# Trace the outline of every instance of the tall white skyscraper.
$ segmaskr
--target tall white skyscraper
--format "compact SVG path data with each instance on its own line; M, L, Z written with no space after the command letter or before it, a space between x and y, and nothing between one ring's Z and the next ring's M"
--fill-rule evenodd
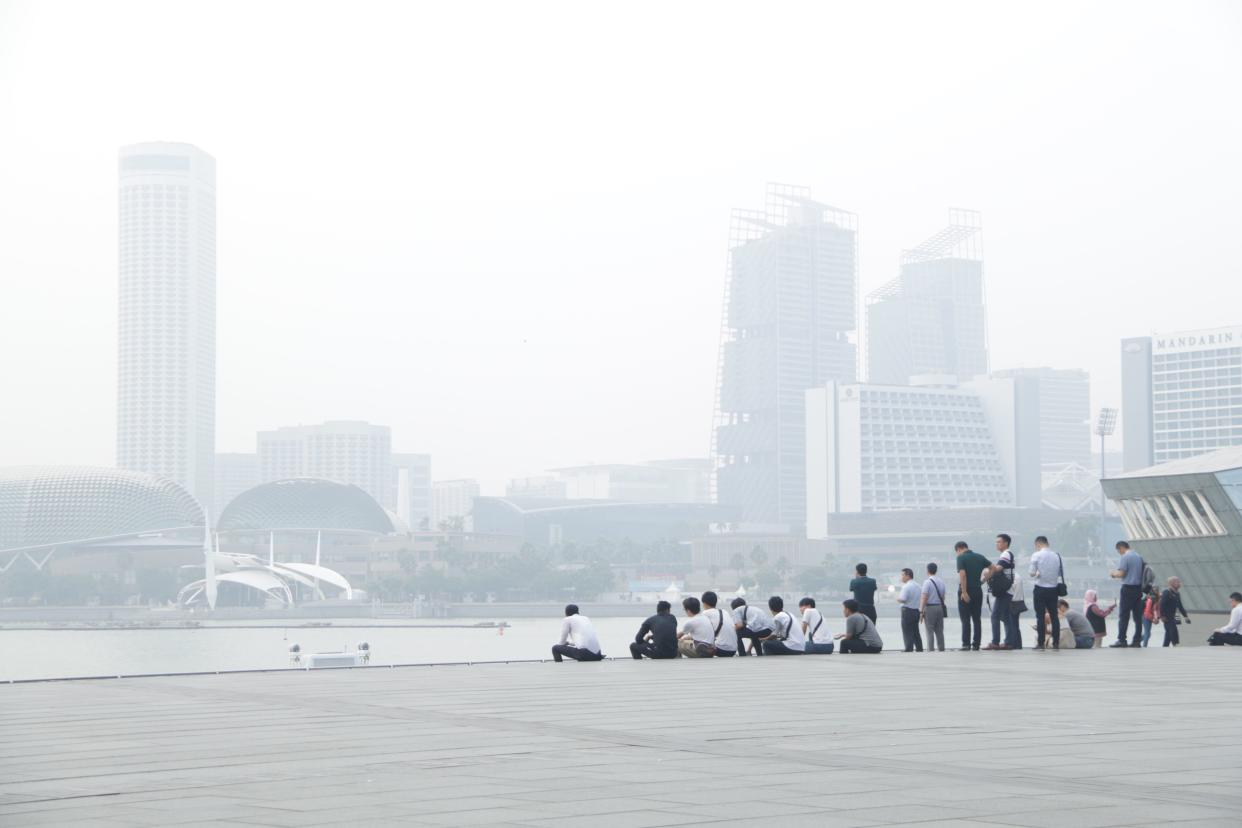
M257 434L258 469L260 482L303 477L320 478L358 486L382 505L392 505L391 488L395 482L392 467L390 427L358 421L330 421L318 425L282 427L273 431L262 431Z
M117 426L117 464L120 468L157 474L178 482L210 508L214 488L216 284L216 201L214 157L189 144L156 142L125 146L119 152L119 360Z

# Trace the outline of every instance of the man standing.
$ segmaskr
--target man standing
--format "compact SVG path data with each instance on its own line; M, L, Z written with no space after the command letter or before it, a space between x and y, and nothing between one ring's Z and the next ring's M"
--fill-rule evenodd
M877 589L877 583L875 579L867 576L868 568L867 563L859 563L856 567L856 577L850 581L849 588L859 606L859 611L875 622L877 618L874 600L874 596Z
M726 614L722 609L717 609L718 597L715 592L710 590L702 594L701 601L703 608L703 613L714 633L715 655L719 657L733 657L738 649L738 641L736 629L731 619L726 618Z
M843 601L843 613L846 620L845 632L834 637L841 641L840 650L841 654L852 653L879 654L882 650L882 640L874 623L869 617L862 613L859 605L854 599Z
M944 634L944 623L947 613L947 586L937 574L938 566L934 561L927 565L928 578L923 582L920 609L927 635L927 649L930 653L934 648L941 652L945 651Z
M562 624L560 641L551 648L554 661L559 663L566 657L578 661L598 661L604 659L596 633L589 619L579 614L578 605L570 604L565 607L565 618Z
M1002 533L996 536L995 545L998 556L997 562L986 569L982 576L987 582L992 601L990 619L992 635L991 642L983 649L992 650L1011 650L1020 645L1019 634L1017 630L1017 618L1010 613L1014 585L1015 561L1011 548L1011 538L1008 534ZM1005 641L1001 643L1001 629L1003 625L1005 632Z
M808 654L831 654L834 650L833 641L829 639L828 630L824 625L824 618L816 606L815 600L810 597L804 597L799 603L799 609L801 613L801 626L806 639L804 652Z
M1058 611L1060 618L1067 624L1069 632L1073 639L1074 649L1093 649L1095 640L1094 631L1085 615L1079 611L1071 609L1069 603L1064 599L1058 599Z
M677 632L677 621L671 613L670 602L661 600L657 603L656 614L649 617L643 622L633 642L629 645L632 657L636 660L641 660L644 656L651 659L674 659L678 657Z
M1232 592L1229 597L1231 608L1231 614L1229 623L1213 632L1208 641L1209 645L1216 646L1230 645L1235 646L1242 646L1242 592Z
M1118 621L1118 640L1110 647L1140 647L1142 638L1142 603L1143 578L1145 565L1138 553L1133 551L1127 541L1118 541L1114 547L1121 554L1117 569L1111 572L1111 577L1121 579L1120 610ZM1126 640L1127 630L1132 619L1135 626L1133 639L1128 645Z
M898 598L901 605L901 624L903 636L904 652L923 651L922 638L919 631L919 625L922 614L921 604L922 600L922 585L914 580L912 568L904 568L901 574L902 586Z
M733 622L739 644L738 655L747 656L746 640L750 638L754 655L763 655L762 640L771 636L774 631L773 621L766 611L760 607L750 607L742 597L736 597L731 603L733 614Z
M959 582L959 599L958 606L962 629L962 650L980 651L982 635L981 621L983 601L981 579L983 571L991 566L991 561L970 549L966 542L960 541L955 544Z
M699 599L692 596L683 599L683 608L687 617L679 636L678 645L680 654L689 658L712 657L715 653L714 642L715 634L709 622L701 613L701 604Z
M1161 618L1164 625L1165 633L1163 647L1176 646L1180 645L1180 639L1176 614L1181 613L1186 623L1190 624L1190 618L1183 606L1180 597L1181 580L1177 577L1170 577L1167 581L1168 588L1163 592L1160 601Z
M1046 627L1044 621L1046 616L1050 619L1052 636L1051 648L1059 651L1060 619L1058 607L1058 584L1063 576L1063 565L1059 554L1050 549L1047 537L1040 535L1035 540L1035 552L1032 556L1029 575L1033 580L1033 606L1037 623L1038 640L1036 650L1045 650Z
M773 619L774 630L771 636L762 642L765 655L802 655L805 650L805 638L800 624L783 608L783 598L773 595L768 602Z

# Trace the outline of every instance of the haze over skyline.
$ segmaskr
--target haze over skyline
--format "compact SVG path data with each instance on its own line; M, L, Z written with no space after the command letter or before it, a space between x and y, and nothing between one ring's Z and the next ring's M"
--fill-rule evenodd
M436 478L479 477L492 491L507 478L574 463L705 455L708 449L730 207L761 207L766 181L810 185L816 198L859 215L862 295L896 276L899 253L943 227L949 206L982 211L992 368L1045 365L1091 370L1095 405L1118 405L1121 337L1239 323L1242 115L1234 105L1242 14L1232 3L1195 3L1173 22L1149 5L1041 3L1022 7L963 3L953 12L910 4L860 7L801 4L768 8L761 20L737 4L629 5L623 18L574 4L366 5L342 20L327 3L198 6L193 28L173 28L187 4L0 3L0 271L2 275L0 453L4 463L113 463L116 410L117 150L128 142L189 141L217 158L219 203L217 451L253 451L256 430L334 419L363 419L392 427L395 450L433 452Z

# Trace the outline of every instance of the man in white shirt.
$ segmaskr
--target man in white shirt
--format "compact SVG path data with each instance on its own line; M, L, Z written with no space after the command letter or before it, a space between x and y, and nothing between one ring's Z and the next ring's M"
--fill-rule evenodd
M1221 646L1225 645L1242 646L1242 592L1233 592L1229 597L1232 609L1229 623L1213 632L1207 643L1213 646Z
M927 565L928 578L923 582L920 600L920 612L927 636L927 652L936 651L945 652L944 635L944 623L947 611L946 597L947 586L937 574L939 564L932 562Z
M815 599L809 597L805 597L799 601L799 608L801 615L801 628L806 638L804 652L808 654L829 654L833 653L835 646L823 617L816 607Z
M770 637L764 640L762 645L765 655L800 655L805 653L805 637L800 623L784 610L783 599L779 596L774 596L769 599L768 606L772 614L774 629Z
M1037 623L1038 640L1035 650L1045 650L1045 641L1046 629L1044 623L1045 616L1051 619L1051 649L1060 650L1060 617L1058 609L1058 585L1063 576L1063 563L1060 556L1050 548L1047 538L1041 535L1035 539L1035 552L1031 559L1029 575L1034 580L1033 595L1033 607Z
M739 643L738 655L747 656L746 639L751 639L754 655L763 655L762 641L773 634L773 621L764 608L748 606L744 598L736 597L731 603L734 626Z
M554 661L559 663L566 657L578 661L598 661L604 659L597 635L588 617L580 615L576 604L568 604L565 609L565 618L562 624L560 641L551 648Z
M901 575L902 587L898 594L898 600L901 605L901 622L904 644L904 652L923 652L923 644L919 629L921 615L922 591L922 584L915 580L911 568L903 568Z
M731 657L736 654L738 647L737 631L732 621L722 609L717 608L718 597L715 592L710 590L702 594L701 603L703 608L702 613L714 632L715 656L720 657Z
M683 625L678 644L680 654L688 658L711 657L715 654L715 633L707 619L702 613L700 599L693 597L689 597L683 600L683 608L687 617Z

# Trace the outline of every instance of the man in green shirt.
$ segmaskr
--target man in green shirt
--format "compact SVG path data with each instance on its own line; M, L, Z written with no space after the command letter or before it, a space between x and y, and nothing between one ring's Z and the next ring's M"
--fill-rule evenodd
M955 546L959 584L958 610L962 626L962 650L979 651L982 637L981 615L984 600L981 579L982 572L991 566L991 562L983 556L971 550L964 541L959 541Z
M868 567L866 563L858 563L856 567L856 577L851 580L849 587L859 607L859 612L871 619L874 624L877 618L874 596L878 586L876 580L867 575Z

